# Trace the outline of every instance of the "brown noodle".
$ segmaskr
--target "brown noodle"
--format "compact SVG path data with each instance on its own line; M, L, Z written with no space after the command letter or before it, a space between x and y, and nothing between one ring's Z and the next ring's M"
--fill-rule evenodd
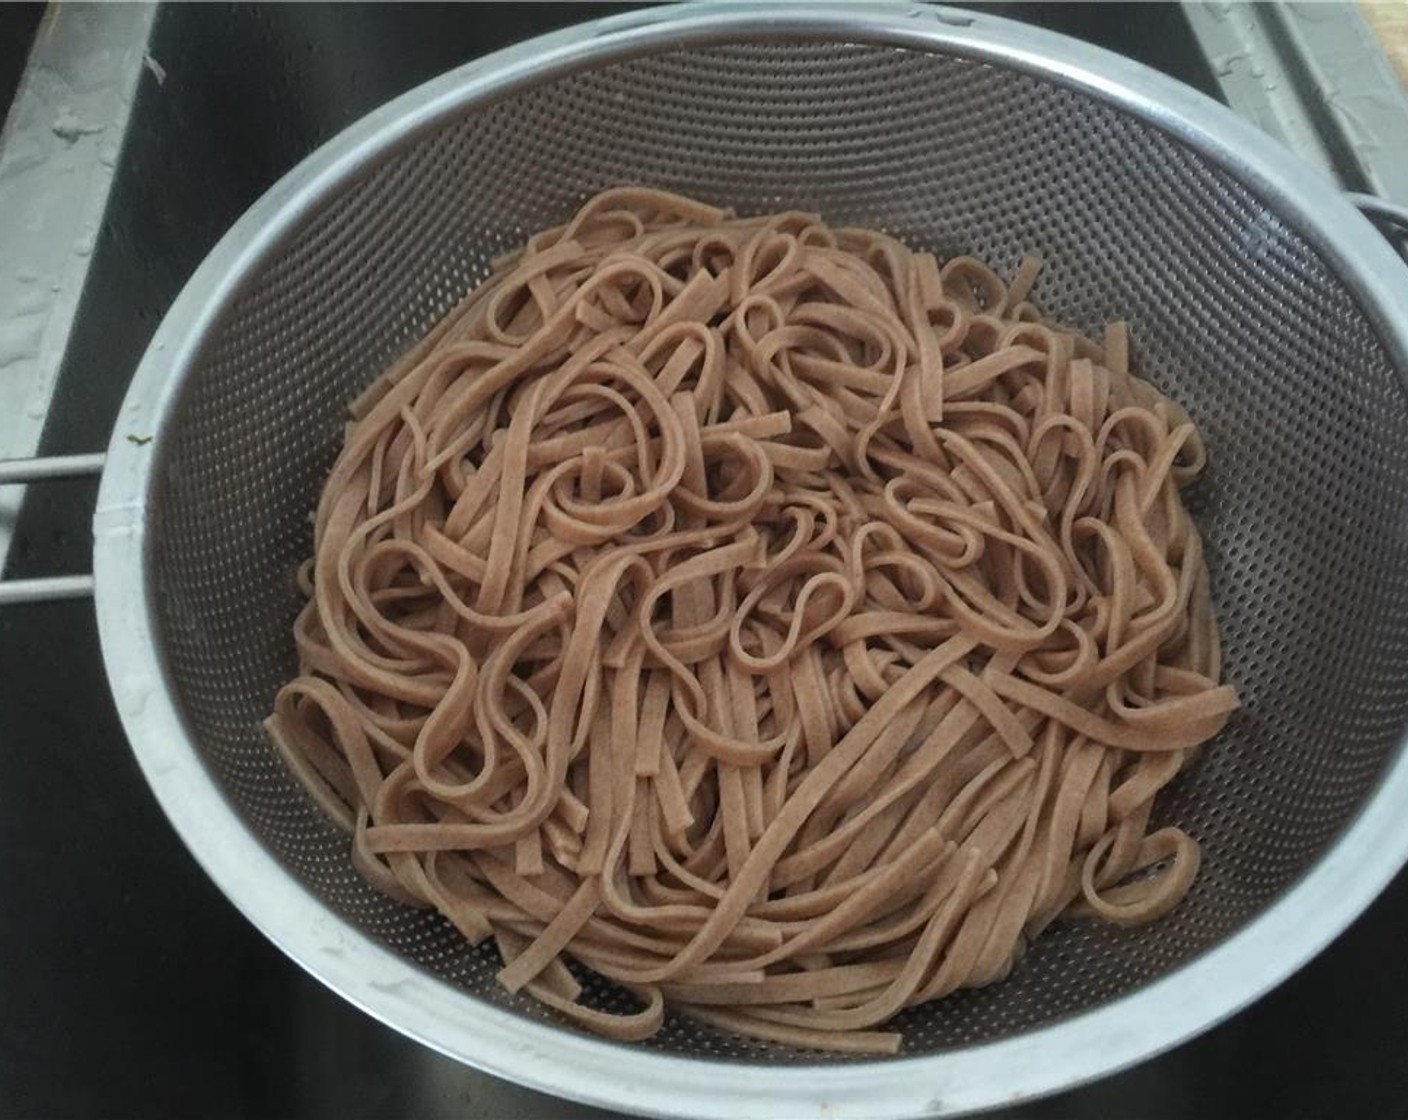
M320 497L306 606L295 627L301 674L281 690L268 725L282 756L326 813L351 833L355 866L388 895L441 912L474 944L493 937L505 963L499 979L613 1039L642 1039L659 1029L667 1005L711 1024L785 1044L894 1053L900 1036L875 1029L902 1008L1003 978L1031 939L1062 914L1133 925L1157 919L1182 899L1198 869L1198 844L1174 826L1149 831L1152 801L1237 704L1220 679L1220 649L1200 539L1178 492L1203 467L1205 447L1185 411L1129 371L1126 330L1118 323L1098 343L1044 321L1029 297L1040 262L1025 259L1009 285L973 258L937 259L870 230L832 229L804 212L744 218L662 191L626 188L598 194L565 226L536 235L354 403L343 450ZM642 1009L618 1016L584 1006L567 957L635 992Z

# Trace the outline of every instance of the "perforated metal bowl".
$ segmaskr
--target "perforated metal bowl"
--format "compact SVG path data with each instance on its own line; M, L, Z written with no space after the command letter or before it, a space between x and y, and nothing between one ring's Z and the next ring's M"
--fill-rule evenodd
M1408 854L1408 766L1400 749L1408 711L1408 273L1348 204L1251 127L1189 89L1115 56L997 18L892 6L879 9L681 8L621 16L527 43L430 82L353 126L281 181L222 241L170 311L136 376L109 456L95 528L99 623L118 705L144 772L183 838L230 899L301 965L374 1016L448 1054L541 1089L623 1109L677 1115L869 1117L949 1113L1063 1088L1141 1059L1228 1015L1303 963L1368 903ZM1159 811L1203 841L1204 870L1188 900L1167 919L1137 932L1076 923L1052 929L1008 981L903 1015L904 1055L893 1060L846 1060L748 1042L673 1019L655 1040L627 1047L587 1037L496 987L492 956L469 948L445 922L381 898L351 870L345 844L288 777L258 727L293 665L294 569L311 548L308 513L338 446L345 402L486 273L491 259L603 187L624 181L661 185L750 211L802 206L837 222L881 227L940 255L966 251L1008 268L1027 250L1045 257L1039 299L1060 320L1092 328L1116 316L1130 319L1142 372L1185 404L1204 430L1213 461L1195 496L1241 712ZM149 447L122 438L133 429L158 433Z

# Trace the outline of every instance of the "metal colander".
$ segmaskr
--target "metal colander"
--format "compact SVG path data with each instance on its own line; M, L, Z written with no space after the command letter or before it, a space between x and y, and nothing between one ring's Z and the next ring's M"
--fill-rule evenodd
M1350 206L1230 112L1139 66L1029 27L940 9L682 9L614 17L529 43L436 80L361 121L277 185L216 249L166 319L135 380L109 456L95 529L99 617L114 693L145 773L186 841L235 903L306 968L383 1020L458 1058L550 1091L620 1108L670 1114L877 1116L955 1111L1065 1087L1149 1055L1230 1012L1288 973L1349 921L1403 861L1408 824L1395 809L1408 784L1399 749L1408 714L1408 405L1404 391L1407 274ZM1037 298L1053 317L1086 329L1127 318L1141 373L1185 405L1205 432L1212 464L1194 494L1240 712L1158 809L1203 842L1203 874L1172 916L1135 932L1079 922L1052 928L1007 981L903 1014L900 1058L856 1061L747 1041L673 1017L656 1039L627 1047L589 1038L495 984L493 950L472 950L441 918L385 900L351 870L345 837L326 823L279 763L259 729L277 688L294 670L295 567L311 550L310 510L340 442L345 403L488 272L490 260L608 185L631 182L672 188L749 213L796 207L887 231L940 256L967 252L1008 270L1028 251L1045 258ZM629 1006L631 998L599 982L589 992L603 1006ZM129 445L120 432L156 431L151 447Z

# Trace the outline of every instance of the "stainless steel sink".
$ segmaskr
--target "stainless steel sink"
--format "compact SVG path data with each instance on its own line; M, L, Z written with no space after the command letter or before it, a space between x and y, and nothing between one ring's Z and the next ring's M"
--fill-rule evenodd
M226 904L181 848L141 783L109 703L88 603L2 608L0 612L0 931L0 1112L19 1115L591 1117L590 1111L500 1083L392 1034L303 976ZM390 97L475 56L613 6L601 5L50 5L0 144L0 457L97 451L122 427L121 396L158 320L205 253L249 204L315 146ZM1176 1053L1079 1092L1014 1109L1013 1117L1400 1114L1408 1088L1408 970L1393 931L1408 921L1408 880L1401 880L1333 951L1251 1011ZM1297 90L1320 63L1278 55L1287 103L1270 96L1256 50L1281 51L1299 34L1295 11L1168 5L1006 4L999 14L1041 23L1141 59L1238 106L1275 103L1264 122L1349 186L1387 187L1407 148L1361 132L1326 144L1325 114ZM11 576L87 571L93 483L70 481L0 489L0 562Z

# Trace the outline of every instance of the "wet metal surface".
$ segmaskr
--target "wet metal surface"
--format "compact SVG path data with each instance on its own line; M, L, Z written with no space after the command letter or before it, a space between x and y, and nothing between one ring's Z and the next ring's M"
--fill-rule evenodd
M68 602L0 609L0 963L0 1117L590 1117L602 1115L479 1075L391 1032L304 975L247 923L205 878L165 823L122 738L100 664L91 604ZM91 265L43 431L42 450L55 453L99 450L115 423L129 372L180 284L233 219L294 162L347 123L404 89L476 55L598 11L588 7L169 7L158 11L115 166L106 218L95 232ZM1006 1115L1025 1118L1408 1117L1408 959L1400 948L1408 922L1408 878L1402 877L1328 952L1264 1000L1197 1040L1134 1070L1060 1097L1014 1107ZM1050 5L1035 11L1018 4L1002 11L1098 41L1216 92L1212 71L1177 7ZM33 488L15 528L9 568L13 576L87 571L93 483L68 479ZM63 5L76 18L97 18L80 6Z

